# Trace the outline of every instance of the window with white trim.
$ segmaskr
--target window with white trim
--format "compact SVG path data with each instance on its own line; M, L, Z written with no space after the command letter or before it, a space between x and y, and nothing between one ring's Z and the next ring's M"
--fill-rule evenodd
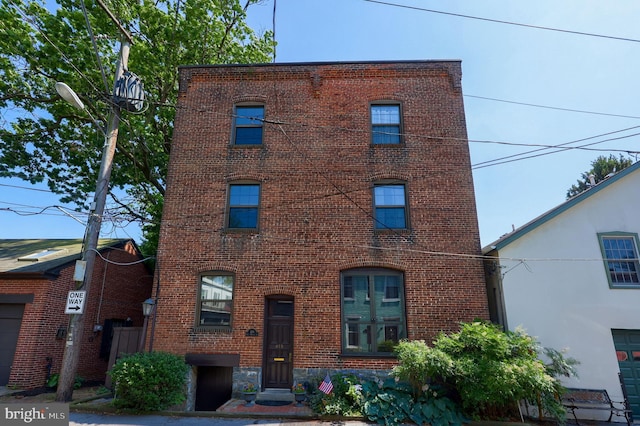
M380 104L373 104L370 106L371 120L372 144L376 145L381 144L399 144L402 142L401 137L401 113L399 104L388 104L382 103Z
M374 213L375 220L374 227L377 229L407 229L406 186L402 183L381 183L375 184L373 189Z

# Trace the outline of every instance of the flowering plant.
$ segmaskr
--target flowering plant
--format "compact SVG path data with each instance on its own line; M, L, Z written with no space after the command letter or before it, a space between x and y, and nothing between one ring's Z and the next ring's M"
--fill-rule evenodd
M295 393L299 394L307 392L303 384L299 383L292 387L292 392Z
M245 384L242 391L246 393L253 393L258 391L256 385L252 383Z

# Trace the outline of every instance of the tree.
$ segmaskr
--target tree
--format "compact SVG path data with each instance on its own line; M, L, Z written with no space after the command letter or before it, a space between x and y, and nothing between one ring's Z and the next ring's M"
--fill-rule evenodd
M590 177L592 174L595 184L607 178L609 174L621 171L623 169L631 165L634 162L629 158L625 158L621 153L618 159L612 155L608 157L600 156L591 162L592 168L588 171L582 173L581 178L577 183L567 190L567 199L574 197L587 189L591 186Z
M0 107L2 118L0 130L0 176L21 178L32 183L45 182L51 191L60 195L62 202L76 203L78 210L88 209L87 201L94 188L104 139L98 127L106 123L111 101L112 82L121 33L102 8L92 0L59 0L56 11L48 10L40 0L0 0ZM129 69L142 79L146 96L145 109L139 113L123 113L110 188L110 207L104 218L118 223L136 221L142 225L144 253L154 253L157 244L178 89L177 66L192 64L258 63L270 61L274 47L272 32L257 35L245 22L247 9L262 0L167 0L131 2L105 1L108 7L135 39L129 55ZM77 93L86 106L85 110L74 109L57 95L53 85L58 81L65 82ZM95 46L89 32L95 34Z

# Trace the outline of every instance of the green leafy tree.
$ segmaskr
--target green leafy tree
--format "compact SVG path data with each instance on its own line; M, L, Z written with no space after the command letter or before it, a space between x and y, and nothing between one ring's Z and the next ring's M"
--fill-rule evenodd
M600 156L591 162L591 169L581 174L581 178L567 190L567 199L574 197L590 187L590 176L593 176L594 181L597 183L605 179L609 174L621 171L623 169L631 165L633 162L630 158L626 158L621 154L617 159L613 154L608 157Z
M47 8L42 0L0 0L0 176L21 178L32 183L45 182L51 191L60 195L62 202L75 203L79 210L88 208L87 201L94 190L104 138L96 124L106 123L111 106L111 95L121 33L102 8L93 0L58 0L57 8ZM258 36L245 22L247 9L262 0L170 0L123 2L104 0L109 9L135 39L130 51L128 69L140 77L144 85L146 96L145 109L139 113L123 112L111 182L109 206L106 216L117 225L132 221L141 222L144 236L143 249L148 253L155 253L166 182L167 163L170 152L178 84L178 65L270 62L275 42L270 31ZM53 88L57 81L65 82L75 91L86 106L86 110L78 110L61 99ZM89 30L95 35L95 50Z

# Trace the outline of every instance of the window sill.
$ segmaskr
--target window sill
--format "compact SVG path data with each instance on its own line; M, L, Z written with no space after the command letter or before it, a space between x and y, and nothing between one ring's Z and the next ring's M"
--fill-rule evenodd
M259 234L259 230L256 228L225 228L224 231L225 234Z
M391 352L387 353L342 353L338 356L344 358L358 358L377 359L381 358L388 359L395 359L398 357Z
M615 290L640 290L640 283L634 283L630 284L610 284L610 289Z
M192 332L195 333L214 333L227 334L231 334L232 330L230 326L229 327L225 326L196 326L192 328Z
M411 229L407 228L374 228L374 233L381 234L403 234L401 235L407 234L407 235L411 233Z
M259 148L263 148L265 147L264 143L260 143L262 144L229 144L229 147L232 148L254 148L252 149Z

